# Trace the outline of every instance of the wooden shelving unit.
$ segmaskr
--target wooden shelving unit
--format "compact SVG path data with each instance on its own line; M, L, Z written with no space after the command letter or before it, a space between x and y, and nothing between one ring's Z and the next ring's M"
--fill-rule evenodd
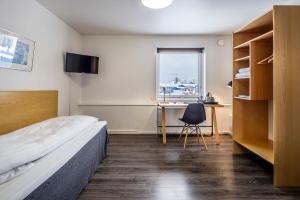
M300 119L298 116L300 112L300 106L298 103L300 96L300 90L296 88L300 85L300 78L294 74L299 74L299 70L300 62L298 53L300 49L300 42L299 38L300 32L299 20L300 16L300 6L274 6L273 9L262 16L254 20L233 33L233 127L234 153L243 153L246 149L261 157L274 166L274 185L279 186L300 186L300 154L299 150L300 142ZM235 78L235 74L242 68L250 67L250 76L243 78ZM273 127L273 138L270 138L269 127ZM239 97L239 95L246 95L250 98Z

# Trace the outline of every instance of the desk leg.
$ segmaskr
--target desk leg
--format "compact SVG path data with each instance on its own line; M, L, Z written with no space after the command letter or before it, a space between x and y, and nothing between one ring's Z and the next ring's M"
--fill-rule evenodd
M220 140L218 127L216 113L215 107L212 107L213 119L214 133L215 131L216 137L216 142L218 146L220 144Z
M166 116L165 107L162 107L162 128L163 140L163 144L166 144L167 143L166 138Z
M214 115L212 109L211 110L211 137L213 137L214 131L214 124L213 123L214 119Z

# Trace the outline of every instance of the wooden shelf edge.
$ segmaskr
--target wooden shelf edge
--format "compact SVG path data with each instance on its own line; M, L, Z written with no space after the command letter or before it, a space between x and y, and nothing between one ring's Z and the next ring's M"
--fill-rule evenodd
M233 60L236 62L239 61L243 61L251 59L250 58L250 56L247 56Z
M270 38L273 37L273 30L270 31L265 33L259 36L252 39L241 44L234 47L234 49L245 48L245 47L249 47L251 42L256 41L257 41Z
M253 41L257 41L270 38L274 36L273 35L274 31L272 30L270 31L265 33L251 40L251 43Z
M273 141L270 140L266 141L253 141L249 140L241 139L234 138L234 141L262 158L272 164L274 164L274 158L273 145Z
M250 42L251 40L248 41L234 47L234 49L236 49L248 47L250 46Z

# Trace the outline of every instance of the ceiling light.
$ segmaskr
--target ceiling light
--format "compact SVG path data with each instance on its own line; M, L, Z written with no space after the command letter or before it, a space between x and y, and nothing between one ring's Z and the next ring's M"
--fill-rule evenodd
M172 4L173 0L142 0L140 1L144 4L143 5L149 8L156 9L161 9L167 7Z

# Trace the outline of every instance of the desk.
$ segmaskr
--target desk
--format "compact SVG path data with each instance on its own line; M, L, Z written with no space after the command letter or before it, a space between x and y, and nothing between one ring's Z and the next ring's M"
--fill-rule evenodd
M165 144L167 143L166 134L166 109L169 108L186 108L188 104L182 103L160 103L159 102L158 107L160 107L162 111L162 128L163 140L163 144ZM211 110L213 117L212 121L214 129L214 131L216 135L216 142L219 146L220 143L220 140L218 126L216 114L216 109L214 108L220 107L224 107L224 105L220 104L204 104L205 107L207 107L211 108Z

